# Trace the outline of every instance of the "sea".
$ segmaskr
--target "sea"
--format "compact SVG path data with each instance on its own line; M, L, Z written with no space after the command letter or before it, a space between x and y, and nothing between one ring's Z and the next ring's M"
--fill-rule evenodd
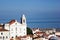
M60 23L58 22L42 22L38 21L40 22L27 22L28 27L33 28L60 28Z

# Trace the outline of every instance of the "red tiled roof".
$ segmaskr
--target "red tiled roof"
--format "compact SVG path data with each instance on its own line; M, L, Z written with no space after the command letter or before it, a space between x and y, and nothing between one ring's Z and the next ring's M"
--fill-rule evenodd
M0 27L3 27L3 25L0 25Z
M4 29L2 24L1 26L0 24L0 31L9 31L5 29Z
M45 32L36 32L36 34L43 34Z
M11 20L9 23L10 25L16 22L14 21L16 20Z
M45 33L44 32L44 36L48 37L50 35Z
M28 38L29 36L32 37L34 36L30 34L31 35L27 35Z
M26 38L30 36L31 37L33 36L31 35L28 35L24 36L20 36L20 38Z
M60 35L55 35L59 37L60 37Z
M12 40L13 40L13 38L9 39Z
M28 36L20 36L20 38L26 38Z
M0 31L10 31L3 28L0 28Z

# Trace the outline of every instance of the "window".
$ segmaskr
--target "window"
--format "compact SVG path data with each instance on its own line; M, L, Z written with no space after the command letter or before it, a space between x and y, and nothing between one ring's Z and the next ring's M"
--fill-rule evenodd
M20 30L21 32L21 29Z
M24 33L25 35L25 32Z
M12 38L13 38L13 37L12 36Z
M0 40L2 38L0 35Z
M17 27L15 28L16 30L16 34L17 32Z
M16 36L17 38L17 35Z
M25 20L22 21L25 23Z
M3 33L0 34L3 35Z
M20 29L20 34L21 32L21 27Z
M8 38L8 36L5 37Z
M17 32L17 27L16 30Z
M3 35L3 40L5 38Z
M25 30L25 29L24 28L24 30Z
M13 29L10 30L13 31Z

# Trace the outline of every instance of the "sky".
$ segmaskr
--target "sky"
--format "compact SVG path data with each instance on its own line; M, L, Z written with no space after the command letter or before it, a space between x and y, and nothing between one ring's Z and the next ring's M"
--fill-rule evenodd
M47 23L48 24L48 23L53 23L54 25L55 26L56 23L57 26L56 27L60 27L60 0L0 0L0 23L6 23L9 22L10 20L15 19L17 20L20 21L20 19L23 14L25 14L26 17L27 18L27 22L41 22L39 24L43 22L45 24ZM46 27L47 25L45 25ZM44 25L42 24L42 25ZM49 25L50 25L50 24ZM58 26L59 25L59 26ZM41 26L42 27L42 26Z

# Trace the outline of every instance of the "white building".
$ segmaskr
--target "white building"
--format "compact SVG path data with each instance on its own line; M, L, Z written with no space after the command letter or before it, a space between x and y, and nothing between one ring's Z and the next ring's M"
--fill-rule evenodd
M23 36L27 35L27 31L26 27L27 29L26 18L24 14L22 17L22 18L21 22L23 23L16 22L18 21L16 20L11 20L9 23L5 24L5 29L9 30L10 32L10 38L14 38L18 36Z
M0 40L10 40L9 30L7 30L2 27L0 27ZM1 25L0 24L0 26L1 26Z
M19 39L21 40L33 40L31 35L26 35L28 36L24 36Z
M37 32L43 32L39 30L41 29L37 28L33 28L35 29L32 29L33 34Z

